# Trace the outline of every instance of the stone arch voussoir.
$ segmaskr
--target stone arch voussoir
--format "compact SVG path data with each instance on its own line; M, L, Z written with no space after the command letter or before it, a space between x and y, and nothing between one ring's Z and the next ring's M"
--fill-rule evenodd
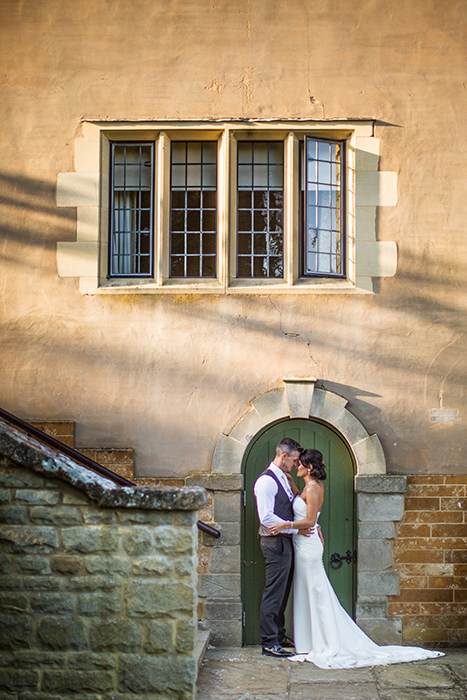
M249 409L228 434L222 433L218 441L213 457L212 472L219 474L231 474L240 473L244 452L251 439L262 429L273 422L285 418L314 418L324 421L337 430L346 441L354 456L358 475L386 475L386 463L380 440L376 434L370 435L364 426L346 407L348 403L346 399L328 390L316 387L316 379L284 379L282 388L272 390L252 400Z

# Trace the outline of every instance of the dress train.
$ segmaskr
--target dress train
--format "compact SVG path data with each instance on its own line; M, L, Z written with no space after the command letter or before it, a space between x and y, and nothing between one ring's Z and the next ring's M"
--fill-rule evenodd
M294 535L295 560L294 583L294 636L297 655L290 658L294 661L309 661L321 668L348 668L389 664L419 660L443 656L441 652L431 651L417 647L399 646L378 646L361 630L342 607L327 577L322 560L323 547L316 531L309 537ZM296 520L306 519L306 504L299 495L294 502L294 512Z

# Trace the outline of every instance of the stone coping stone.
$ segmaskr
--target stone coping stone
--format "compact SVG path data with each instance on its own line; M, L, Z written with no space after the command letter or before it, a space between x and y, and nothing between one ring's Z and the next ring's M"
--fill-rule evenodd
M113 481L94 472L75 461L70 457L43 443L34 437L23 432L0 418L0 453L21 466L28 468L49 478L58 478L69 483L84 493L102 507L109 508L117 507L162 510L180 510L193 511L198 510L206 504L208 496L207 490L199 486L186 487L164 486L144 486L124 487L117 486Z
M407 489L407 475L356 475L355 480L356 492L379 493L405 493Z

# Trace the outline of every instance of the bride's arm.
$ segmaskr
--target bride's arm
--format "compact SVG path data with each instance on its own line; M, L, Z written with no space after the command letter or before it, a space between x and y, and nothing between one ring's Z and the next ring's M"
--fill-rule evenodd
M291 475L290 474L286 474L286 476L288 480L294 496L295 498L300 492Z
M319 491L319 486L315 482L311 482L304 491L305 501L307 505L307 518L299 521L289 521L282 523L276 523L268 528L274 536L279 533L286 528L291 528L299 530L306 530L315 526L318 513Z

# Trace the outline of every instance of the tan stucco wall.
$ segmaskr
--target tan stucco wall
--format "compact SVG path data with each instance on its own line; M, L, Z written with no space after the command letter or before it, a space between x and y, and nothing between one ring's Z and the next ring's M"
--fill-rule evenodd
M250 399L282 385L283 377L317 377L329 391L342 395L368 432L380 435L390 472L464 473L465 469L467 397L465 389L466 281L466 91L465 86L467 5L463 2L415 0L309 1L246 0L132 1L75 0L58 4L53 0L4 1L0 31L2 88L0 145L2 154L1 403L8 410L33 419L75 419L78 445L135 447L139 475L175 475L209 468L216 443L248 409ZM55 243L76 239L76 209L56 206L57 174L73 171L74 140L81 135L81 118L154 119L224 117L378 119L374 135L381 139L380 170L397 173L398 204L378 209L377 234L380 241L396 241L399 265L393 278L374 280L374 295L286 295L282 296L154 295L87 296L80 294L77 278L58 278ZM439 391L444 407L459 410L459 422L430 424L429 410L440 406Z

